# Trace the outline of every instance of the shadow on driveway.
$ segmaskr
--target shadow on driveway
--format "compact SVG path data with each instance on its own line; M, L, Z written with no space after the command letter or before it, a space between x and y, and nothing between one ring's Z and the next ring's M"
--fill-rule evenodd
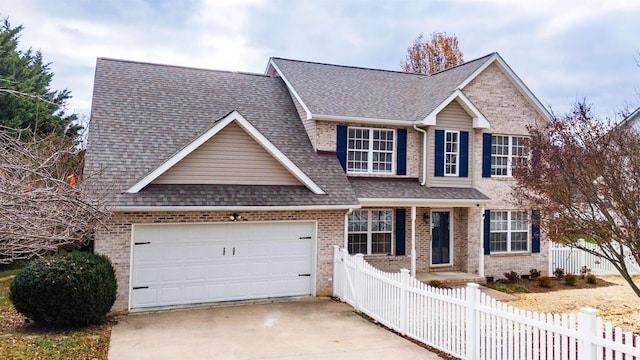
M438 359L437 355L367 321L355 314L350 306L327 299L307 298L293 301L195 309L166 312L129 315L121 318L118 324L113 327L109 352L109 360L127 359L370 359Z

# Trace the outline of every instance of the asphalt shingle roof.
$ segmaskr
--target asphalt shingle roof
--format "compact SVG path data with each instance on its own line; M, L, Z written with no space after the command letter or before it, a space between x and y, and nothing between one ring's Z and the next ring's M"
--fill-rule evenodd
M279 58L271 58L311 112L315 115L345 116L381 119L414 121L423 119L457 89L459 85L485 63L493 54L482 57L431 75L426 75L309 62Z
M422 186L416 179L370 178L359 178L355 177L348 180L356 193L358 198L403 199L438 200L490 200L490 198L474 188L451 188L445 187L439 188Z
M192 206L197 205L238 206L244 204L267 206L278 204L295 205L356 205L358 200L335 156L315 153L284 83L279 77L198 69L100 58L97 62L94 87L91 121L86 158L85 174L95 175L93 186L105 188L116 186L121 194L115 198L114 205L159 206ZM304 187L196 186L161 186L151 185L136 194L122 194L129 188L191 142L233 110L237 111L326 192L326 195L316 195Z

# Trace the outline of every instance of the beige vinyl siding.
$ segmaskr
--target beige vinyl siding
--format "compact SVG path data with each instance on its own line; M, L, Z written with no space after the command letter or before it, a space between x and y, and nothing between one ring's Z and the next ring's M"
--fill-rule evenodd
M457 101L453 101L439 113L436 118L436 127L429 127L428 134L429 141L428 156L428 167L427 171L428 181L428 185L434 187L472 187L472 182L473 166L472 159L473 141L474 135L472 117L459 105ZM468 131L469 135L468 177L462 177L446 176L438 177L434 176L435 150L435 130Z
M250 185L302 185L299 181L282 165L234 121L155 180L153 184L227 184Z

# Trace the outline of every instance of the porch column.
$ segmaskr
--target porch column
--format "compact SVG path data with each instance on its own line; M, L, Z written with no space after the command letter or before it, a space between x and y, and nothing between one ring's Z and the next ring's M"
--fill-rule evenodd
M415 242L416 220L416 206L412 206L411 209L411 276L415 277L416 275L416 253Z

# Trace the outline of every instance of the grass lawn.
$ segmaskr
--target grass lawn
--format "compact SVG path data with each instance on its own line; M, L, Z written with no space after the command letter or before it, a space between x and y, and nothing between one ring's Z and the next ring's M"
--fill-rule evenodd
M26 323L24 318L15 310L9 299L9 287L12 280L6 276L11 273L1 272L0 277L0 314L0 359L107 359L111 330L111 324L107 323L103 325L76 329L61 330L45 328Z

